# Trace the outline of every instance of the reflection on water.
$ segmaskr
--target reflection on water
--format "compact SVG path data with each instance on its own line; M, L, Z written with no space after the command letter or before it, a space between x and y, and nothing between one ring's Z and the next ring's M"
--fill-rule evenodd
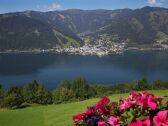
M133 81L145 77L149 79L150 81L160 79L166 80L168 73L168 51L154 51L150 52L127 52L123 54L119 55L106 56L100 58L96 56L88 56L55 54L0 54L0 82L3 83L5 88L11 85L18 85L25 84L32 81L34 79L40 80L47 87L50 89L54 88L61 80L68 79L72 79L78 76L85 77L89 82L96 83L117 83Z

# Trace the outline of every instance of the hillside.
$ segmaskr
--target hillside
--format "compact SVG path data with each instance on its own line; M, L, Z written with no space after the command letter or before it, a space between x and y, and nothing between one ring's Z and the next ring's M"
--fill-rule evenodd
M159 44L159 40L162 44L162 42L165 42L165 44L168 44L167 42L168 28L168 10L163 8L157 8L145 7L145 8L133 10L133 11L126 12L126 11L117 15L112 21L112 22L97 31L95 35L100 36L100 34L106 34L115 37L111 37L112 40L118 42L118 41L123 42L125 42L129 44L129 46L133 44L136 45L141 45L146 44L150 45ZM117 38L114 40L112 39Z
M36 48L45 49L50 49L58 47L64 48L65 47L71 47L69 46L77 47L81 46L85 44L98 45L105 47L111 47L117 43L125 43L126 47L168 47L168 9L164 8L154 7L144 7L144 8L132 10L130 9L106 10L82 10L74 9L58 11L44 12L28 11L12 13L2 14L0 16L0 51L9 50L19 50L38 49Z
M73 45L74 46L80 46L80 39L71 33L65 32L61 31L60 28L55 27L51 25L43 20L42 22L41 18L36 16L36 15L40 16L41 13L37 12L33 12L27 13L29 12L24 12L22 13L12 13L8 14L0 15L0 50L7 50L11 49L12 50L16 49L18 50L37 49L35 48L45 49L52 48L60 46L63 47L69 44L69 43Z
M24 109L12 110L0 110L0 124L3 126L46 126L72 126L73 121L72 120L72 115L85 111L86 107L92 105L96 103L99 99L98 98L96 99L92 99L79 102L64 104L57 105L39 106L29 107ZM151 91L149 92L153 93L158 96L165 96L166 100L168 96L168 91L166 90L158 90L156 91ZM118 94L110 96L110 99L113 101L119 101L117 100L121 97L126 97L129 95L127 94Z

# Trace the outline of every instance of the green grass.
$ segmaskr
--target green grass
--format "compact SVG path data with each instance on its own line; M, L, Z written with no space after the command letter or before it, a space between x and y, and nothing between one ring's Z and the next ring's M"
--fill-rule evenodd
M95 98L96 99L92 99L79 102L64 104L57 105L39 106L30 107L22 109L14 110L0 110L0 126L72 126L73 122L71 118L72 118L72 115L85 111L86 107L92 105L96 103L99 99ZM150 92L155 94L158 96L163 96L167 97L168 95L168 90L160 90L158 91L150 91ZM113 101L119 101L117 100L121 97L126 97L129 95L127 94L118 94L110 96L110 99Z
M62 43L60 39L58 38L56 38L60 41L58 42L63 45L64 48L67 48L72 46L75 47L80 47L80 43L78 42L74 39L68 36L66 36L59 32L54 30L54 32L55 34L64 38L68 41L66 44L62 44Z

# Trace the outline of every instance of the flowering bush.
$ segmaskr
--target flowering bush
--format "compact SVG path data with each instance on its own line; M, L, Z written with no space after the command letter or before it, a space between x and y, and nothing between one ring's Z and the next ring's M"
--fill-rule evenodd
M163 97L158 97L154 95L147 92L141 92L135 93L137 92L131 92L128 98L124 99L120 99L120 101L118 102L110 102L109 98L105 97L101 98L99 102L93 106L87 108L86 112L78 114L74 116L73 117L74 122L74 126L168 126L168 102L166 103L163 102Z

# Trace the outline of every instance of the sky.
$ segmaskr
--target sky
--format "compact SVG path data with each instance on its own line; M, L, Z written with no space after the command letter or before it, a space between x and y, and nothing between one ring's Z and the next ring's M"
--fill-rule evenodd
M162 7L168 8L168 0L0 0L0 13L14 12L21 11L29 10L42 11L52 11L57 10L76 9L92 10L97 9L108 9L112 10L117 9L130 8L132 9L141 8L145 6L149 6Z

